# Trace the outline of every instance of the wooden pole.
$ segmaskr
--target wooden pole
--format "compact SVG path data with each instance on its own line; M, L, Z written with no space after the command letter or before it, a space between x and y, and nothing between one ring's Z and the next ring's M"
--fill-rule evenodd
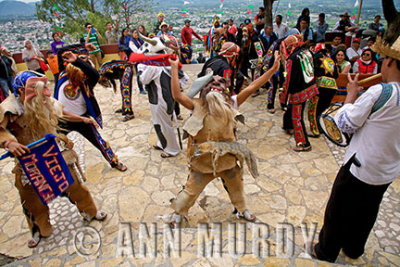
M356 26L358 27L359 25L360 18L361 12L363 1L364 0L361 0L360 3L358 14Z

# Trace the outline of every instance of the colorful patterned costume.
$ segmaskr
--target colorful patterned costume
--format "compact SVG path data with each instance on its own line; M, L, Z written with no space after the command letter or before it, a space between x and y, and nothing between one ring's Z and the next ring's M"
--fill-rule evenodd
M115 91L116 87L114 79L120 79L120 87L122 99L122 115L134 115L132 108L132 79L135 73L133 64L126 61L117 60L113 60L107 62L103 64L99 70L99 74L102 75L100 79L105 78L109 80L113 85Z
M310 125L310 130L314 136L319 136L319 128L318 124L319 118L324 110L329 107L332 100L337 91L337 87L336 80L338 76L337 68L335 62L321 50L315 54L314 59L314 66L316 81L318 88L319 94L311 98L309 102L309 108L311 117L309 117Z
M102 117L100 109L94 94L93 89L99 79L99 73L87 63L78 58L73 64L75 66L79 68L84 73L87 78L85 82L85 88L83 89L79 87L75 89L71 87L66 70L60 73L59 80L56 88L54 97L59 100L60 94L64 94L63 98L72 101L77 100L81 94L86 102L86 112L83 114L76 114L87 117L92 116L102 129ZM93 125L86 124L82 122L64 122L60 123L63 133L68 133L75 130L81 134L99 150L112 167L118 166L119 162L118 158L114 153L107 141L102 138L100 134Z
M283 126L285 130L290 129L294 129L294 135L296 142L296 147L310 147L303 118L303 114L306 102L308 100L318 94L318 90L316 84L315 85L313 58L311 52L307 49L303 47L296 47L287 59L286 64L287 75L284 90L283 99L287 94L289 104L288 108L284 115ZM310 113L312 111L310 108L309 111L309 116L316 116Z

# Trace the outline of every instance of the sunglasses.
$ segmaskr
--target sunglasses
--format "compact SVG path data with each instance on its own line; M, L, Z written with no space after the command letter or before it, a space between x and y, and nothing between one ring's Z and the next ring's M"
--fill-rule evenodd
M369 54L362 54L365 56L371 56L371 54L367 53Z

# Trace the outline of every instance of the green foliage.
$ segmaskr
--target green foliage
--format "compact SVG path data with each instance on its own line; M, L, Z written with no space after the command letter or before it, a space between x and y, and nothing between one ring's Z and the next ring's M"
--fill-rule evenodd
M68 34L71 40L78 42L85 32L84 23L89 22L99 31L103 38L99 43L105 43L104 34L107 22L114 22L111 18L113 14L118 14L118 20L120 24L120 29L127 25L137 25L146 21L146 15L138 16L138 14L151 10L154 2L151 0L101 0L65 0L61 1L49 0L43 0L36 4L36 15L39 20L48 22L53 25L52 31L64 34ZM57 12L58 16L54 13Z

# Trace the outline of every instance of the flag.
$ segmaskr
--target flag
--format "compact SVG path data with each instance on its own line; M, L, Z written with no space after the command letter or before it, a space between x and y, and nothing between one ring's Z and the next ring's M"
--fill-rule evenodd
M32 147L30 153L25 154L22 156L18 157L19 162L23 170L40 199L43 205L46 205L58 196L65 192L70 187L74 180L63 157L55 140L55 136L47 133L46 137L38 141L39 142L37 146Z
M223 7L223 3L220 4L220 9L224 8Z
M183 7L182 11L187 12L188 12L188 9L184 8Z
M223 11L218 11L218 14L223 14Z
M248 9L253 9L254 7L255 6L250 4L248 7L250 8Z
M354 5L353 12L352 10L352 15L351 19L355 19L356 17L356 13L359 3L359 1L357 0L356 1Z
M60 10L56 4L53 5L54 9L59 11Z
M59 17L59 15L56 10L54 13L56 17Z
M251 14L251 10L250 10L246 12L248 13L246 14Z
M292 16L292 14L290 10L288 10L288 16Z
M183 17L187 17L188 15L183 13L182 16Z

